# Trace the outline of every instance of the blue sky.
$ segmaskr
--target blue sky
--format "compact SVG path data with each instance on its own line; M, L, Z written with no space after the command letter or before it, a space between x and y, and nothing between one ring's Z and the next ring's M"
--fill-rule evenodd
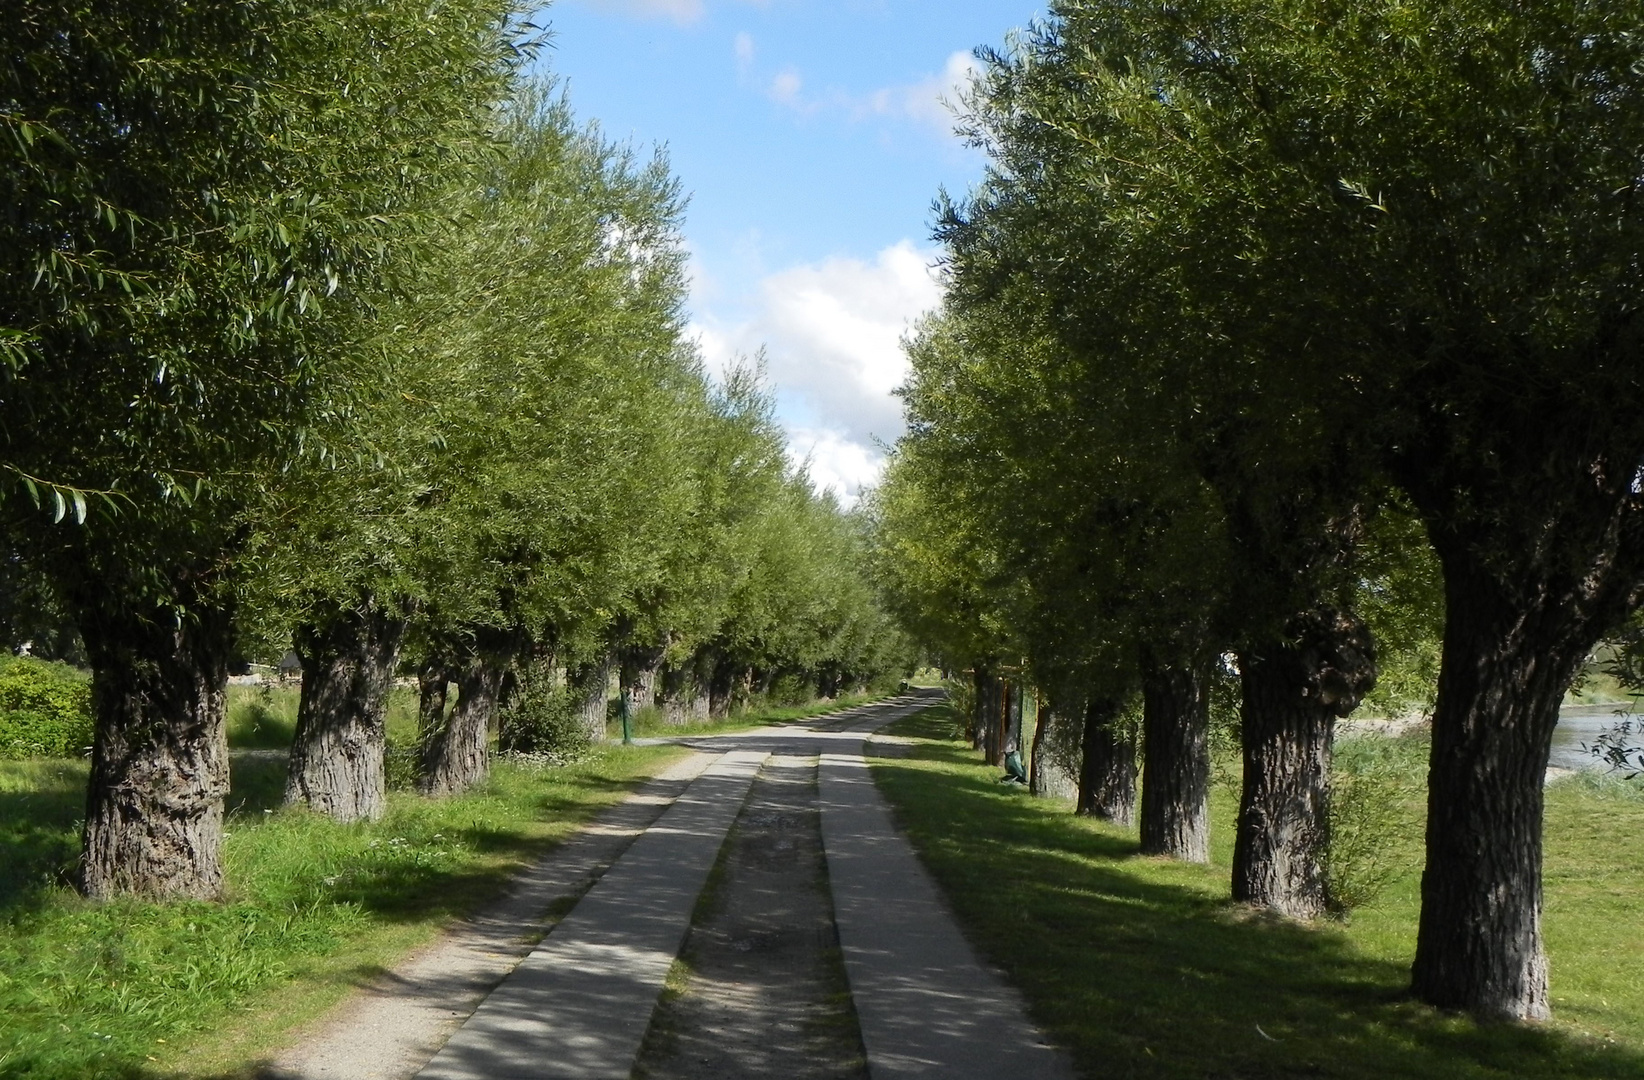
M952 117L942 104L964 80L975 46L1002 44L1007 32L1041 13L1041 5L1020 0L559 0L541 16L554 34L545 62L565 80L579 116L600 121L608 136L644 147L663 146L691 199L685 229L692 260L691 321L711 368L764 348L793 454L809 461L815 479L849 496L877 476L881 455L875 441L892 442L900 432L899 405L890 393L906 372L897 342L909 323L938 299L928 268L936 253L929 239L932 202L942 185L959 195L980 175L983 160L951 135Z

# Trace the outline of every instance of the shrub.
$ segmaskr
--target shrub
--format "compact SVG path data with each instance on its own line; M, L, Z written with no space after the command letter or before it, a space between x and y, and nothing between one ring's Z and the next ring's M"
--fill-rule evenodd
M591 744L588 732L582 724L576 694L559 683L546 665L532 664L521 670L517 691L499 713L499 751L513 754L548 755L563 760L572 760L584 754Z
M1412 869L1420 853L1416 841L1420 817L1419 805L1423 792L1427 739L1424 734L1395 737L1368 735L1339 742L1334 757L1330 814L1330 845L1327 860L1328 889L1333 910L1339 917L1374 901L1391 882Z
M7 659L0 663L0 759L78 756L91 744L94 730L88 678L68 665L21 657Z

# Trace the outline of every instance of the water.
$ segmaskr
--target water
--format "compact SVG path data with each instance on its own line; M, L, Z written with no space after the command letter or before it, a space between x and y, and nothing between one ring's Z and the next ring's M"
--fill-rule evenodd
M1554 734L1549 766L1555 768L1574 770L1603 770L1608 767L1597 758L1582 749L1583 744L1591 745L1600 734L1614 727L1625 718L1617 710L1627 710L1630 706L1610 705L1563 706Z

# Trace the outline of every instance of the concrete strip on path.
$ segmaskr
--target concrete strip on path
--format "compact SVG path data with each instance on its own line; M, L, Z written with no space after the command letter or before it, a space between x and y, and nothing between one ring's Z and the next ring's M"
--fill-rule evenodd
M261 1080L406 1080L416 1073L532 947L554 902L583 893L716 757L698 752L673 763L621 802L603 812L521 875L508 895L373 982L323 1020L317 1028L258 1072Z
M546 938L485 1001L418 1076L421 1080L628 1080L668 972L681 947L695 904L766 751L728 752L699 776L650 829L646 830Z
M841 947L873 1080L912 1077L977 1080L1070 1080L1075 1076L1067 1055L1049 1045L1028 1019L1022 997L976 957L906 838L898 831L874 783L858 736L853 749L842 745L821 755L819 783L822 831ZM914 709L901 709L860 725L872 729Z

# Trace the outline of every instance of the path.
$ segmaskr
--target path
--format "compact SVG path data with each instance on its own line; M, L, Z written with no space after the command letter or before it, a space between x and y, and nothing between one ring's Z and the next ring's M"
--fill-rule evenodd
M1072 1066L1032 1028L1019 994L976 957L879 795L862 754L867 735L931 703L930 696L911 695L790 726L676 740L713 756L711 763L623 853L568 914L482 1003L418 1075L422 1080L627 1079L636 1072L655 1077L861 1076L862 1050L872 1080L919 1076L963 1080L1072 1080ZM821 866L812 878L755 873L748 866L767 807L786 800L789 816L804 814L800 789L816 808L829 892L821 907L777 903L772 888L821 888ZM815 1037L781 1027L782 993L758 989L781 984L791 1002L824 992L800 985L828 986L828 956L842 956L850 994L841 1008L819 1012L828 1029ZM756 933L775 939L826 914L831 905L837 939L824 933L820 950L758 948ZM708 904L696 903L757 774L762 778ZM695 934L687 958L702 967L659 1011L657 1001L688 932ZM749 941L747 963L706 953L717 933L733 951ZM303 1080L354 1072L282 1071L281 1075ZM735 1009L739 995L767 1007Z

